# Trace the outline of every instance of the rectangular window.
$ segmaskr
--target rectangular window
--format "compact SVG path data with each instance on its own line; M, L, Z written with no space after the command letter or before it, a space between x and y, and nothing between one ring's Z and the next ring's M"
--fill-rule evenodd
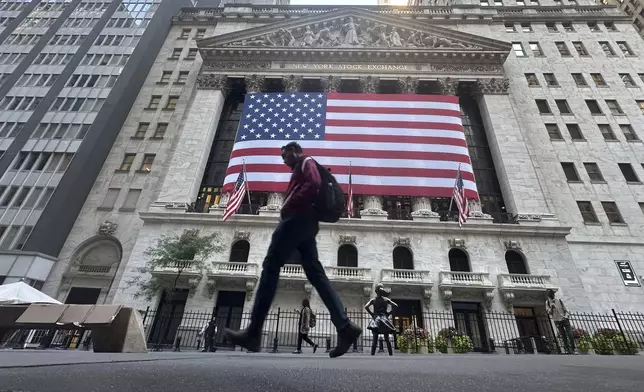
M585 47L582 42L576 41L572 43L579 56L587 56L589 55Z
M580 141L581 140L585 140L580 128L578 124L566 124L566 126L571 136L572 140Z
M564 29L565 32L574 32L575 30L571 22L563 22L562 25Z
M154 138L160 139L163 138L167 130L168 124L169 123L158 123L157 126L154 136Z
M581 181L578 173L573 162L562 162L561 165L567 180L567 181L572 182L579 182Z
M619 126L625 137L627 141L636 141L640 140L639 138L633 129L631 125L625 124L620 124Z
M165 109L168 110L172 110L176 109L177 104L179 99L179 96L169 96Z
M539 86L539 82L538 79L534 73L526 73L525 75L527 82L529 86ZM644 113L644 108L643 111Z
M590 75L594 82L597 87L606 87L607 85L603 77L600 73L591 73Z
M536 99L535 102L537 106L540 113L541 114L552 114L551 110L546 100L540 99Z
M578 87L587 87L588 85L584 78L583 74L579 73L573 73L571 75L575 83Z
M195 39L200 39L204 38L206 33L206 29L198 29L195 36Z
M606 100L606 103L610 111L613 115L623 115L624 113L616 100Z
M640 202L638 203L641 210L644 215L644 202Z
M42 192L43 188L41 187L35 187L29 195L23 205L23 208L33 208L36 204Z
M596 100L587 100L585 101L591 113L595 115L599 115L603 114Z
M145 154L141 165L139 171L142 172L147 172L147 173L151 172L152 166L155 158L155 154Z
M578 201L577 204L583 219L584 223L600 223L597 217L591 202L587 201Z
M181 36L180 34L179 39L188 39L190 35L191 31L191 29L187 28L188 29L183 28L185 29L182 29Z
M144 138L149 127L149 123L139 123L137 130L133 138L140 139Z
M187 81L189 75L189 71L180 71L177 77L176 84L185 84Z
M593 182L605 182L603 175L600 170L597 164L596 163L588 162L583 163L583 164L592 183Z
M625 223L617 206L615 202L601 202L603 208L606 214L608 219L611 224L621 224Z
M533 32L533 30L530 23L521 23L521 26L522 32Z
M616 42L618 46L618 47L625 56L634 56L634 52L630 49L629 45L624 41L618 41Z
M1 202L0 203L0 207L5 207L9 206L13 198L16 194L18 191L19 187L17 186L11 186L5 194Z
M32 188L26 187L22 187L18 193L14 202L13 207L15 208L21 208L26 199L31 189Z
M566 100L555 100L557 107L561 114L572 114L572 112Z
M104 198L102 203L99 208L100 209L109 209L109 210L113 209L120 192L120 188L109 188Z
M121 208L123 210L135 210L142 191L141 189L130 189L123 204Z
M607 30L610 31L615 32L613 31L618 31L616 27L613 22L604 22L604 24Z
M174 48L171 55L170 59L179 59L181 55L182 52L182 48Z
M615 56L615 53L609 43L605 41L600 41L599 43L606 56Z
M158 95L153 95L151 98L148 106L147 109L158 109L161 101L162 96Z
M611 141L617 140L617 139L610 125L608 124L598 124L599 129L605 141L606 140L613 140Z
M539 43L537 42L530 42L529 45L534 57L540 57L544 56L544 55Z
M125 154L124 158L118 170L121 171L128 171L130 170L135 159L136 154Z
M165 84L169 82L170 80L172 75L172 71L163 71L162 75L158 83Z
M525 6L525 0L516 0L517 5L520 6Z
M555 44L561 56L569 56L571 55L569 50L564 42L558 41L560 42L555 42Z
M601 32L601 30L596 22L588 22L587 24L590 31L593 32Z
M516 32L516 31L514 23L506 23L505 26L505 31L508 32Z
M188 54L186 57L187 60L192 60L196 59L196 56L198 52L198 49L196 48L191 48L188 50Z
M558 30L556 24L553 22L548 22L546 23L547 31L550 32L557 32Z
M627 73L621 73L623 74L619 74L620 79L621 79L625 86L626 87L637 87L632 77Z
M20 229L20 227L18 226L11 226L9 230L0 248L0 249L7 250L12 249L12 247L13 243L17 236Z
M552 73L544 73L543 75L547 85L552 87L553 86L559 86L554 74Z
M549 135L551 140L563 140L561 133L557 124L545 124L545 126Z
M632 183L639 183L640 181L631 164L629 163L618 163L618 165L626 181Z
M636 101L636 102L638 105L643 115L644 113L644 101Z
M488 0L480 0L480 6L485 7L489 6L489 4Z
M28 153L26 152L20 152L16 158L12 167L12 170L20 170L28 155Z

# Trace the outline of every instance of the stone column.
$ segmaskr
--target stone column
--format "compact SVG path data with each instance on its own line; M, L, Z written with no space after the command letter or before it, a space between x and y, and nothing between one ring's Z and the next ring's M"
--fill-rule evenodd
M328 93L331 92L338 92L341 82L341 78L336 76L329 76L321 78L321 82L323 89L323 91Z
M227 79L226 75L203 74L198 76L196 93L192 101L183 125L179 129L179 135L174 152L158 198L151 206L150 210L164 210L173 209L185 211L186 205L195 202L199 191L207 161L213 142L225 100L228 93L227 86Z
M368 76L367 77L363 77L359 78L359 82L361 91L363 93L369 93L373 94L377 93L379 85L380 79L376 77Z
M286 92L297 92L300 90L303 79L303 77L294 75L290 75L282 77L284 87Z
M398 84L400 92L400 93L407 94L414 94L417 92L418 82L419 82L417 78L407 77L406 78L402 78L398 79Z
M457 79L449 78L439 78L437 81L439 86L441 90L441 94L446 95L457 95L458 86L459 82Z
M262 92L265 87L265 76L253 74L245 77L245 84L247 93L251 93Z
M273 192L268 194L267 205L260 208L259 213L260 216L279 216L284 200L284 193Z
M483 212L482 207L480 200L468 199L469 215L469 219L472 221L477 221L477 223L493 223L493 219L492 216Z
M549 210L529 151L513 106L508 93L509 83L507 79L478 79L475 86L475 92L490 148L498 175L501 188L507 210L512 213L530 215L548 213Z
M440 219L440 215L436 212L432 211L431 204L431 199L428 197L413 197L412 200L412 213L411 215L413 220L431 221L438 222Z

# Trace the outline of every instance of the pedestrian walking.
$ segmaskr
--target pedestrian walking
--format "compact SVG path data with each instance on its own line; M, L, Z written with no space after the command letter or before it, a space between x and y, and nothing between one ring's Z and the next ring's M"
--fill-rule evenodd
M264 260L249 324L247 329L239 331L225 330L225 337L234 344L243 347L252 352L260 352L262 327L276 292L281 268L296 249L300 252L302 266L307 277L320 296L328 310L338 334L336 347L329 352L329 357L334 358L344 355L353 343L362 333L362 329L350 321L344 310L344 305L332 287L323 267L318 258L317 244L315 238L319 230L319 221L332 222L337 221L346 208L346 199L341 189L331 174L310 157L306 156L298 143L292 142L282 147L281 154L284 163L291 168L292 174L286 192L286 197L280 213L281 219L273 234L266 256Z
M303 341L307 342L311 346L313 347L313 353L315 353L319 346L311 340L308 335L311 328L315 327L316 321L316 317L312 310L308 299L304 299L302 302L302 308L300 312L299 323L298 339L297 348L292 354L302 354L301 350Z
M371 351L371 355L375 355L379 335L382 334L388 350L389 355L392 356L393 352L391 343L389 339L389 334L395 333L395 328L388 317L391 313L388 309L390 305L392 309L399 306L389 298L389 291L385 290L383 284L377 284L375 289L376 297L369 300L364 309L371 315L372 319L369 323L368 329L372 331L373 337Z
M217 349L214 342L217 330L215 320L213 317L207 324L203 326L202 331L201 329L200 334L204 339L204 348L201 352L216 352Z
M547 292L548 299L546 301L545 306L547 312L553 320L556 326L564 345L565 352L569 354L575 354L576 352L574 337L571 324L569 318L569 313L562 300L558 298L555 298L555 291L550 288Z

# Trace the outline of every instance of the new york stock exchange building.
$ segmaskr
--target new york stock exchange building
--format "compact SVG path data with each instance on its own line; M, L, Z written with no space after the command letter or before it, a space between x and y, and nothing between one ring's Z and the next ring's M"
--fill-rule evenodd
M286 5L226 4L216 8L184 8L175 18L155 61L44 289L63 301L73 289L100 289L99 300L147 310L145 324L171 342L176 336L193 337L212 313L220 326L243 327L247 321L262 264L284 198L282 193L256 191L249 177L250 192L235 215L224 222L222 218L231 192L222 192L247 94L292 93L427 94L457 97L479 200L469 200L470 217L460 228L449 197L353 194L353 215L333 224L322 224L317 238L320 258L330 279L353 318L361 316L376 283L384 283L399 306L393 320L402 329L414 325L436 335L436 328L453 326L472 337L475 349L486 350L491 338L500 341L521 336L552 336L551 324L543 321L546 290L553 289L572 312L644 312L644 291L640 285L644 267L644 91L644 44L627 17L616 8L587 1L454 1L449 5L432 4L409 7L292 6ZM144 252L162 236L182 232L185 228L218 233L223 250L207 259L207 272L186 270L178 278L175 293L161 290L152 301L136 296L137 286L130 283L149 259ZM308 297L319 318L314 338L323 339L331 330L324 305L308 282L296 254L282 270L278 292L265 328L266 340L272 342L278 331L293 330L297 319L284 317ZM171 268L150 271L150 275L174 275ZM84 264L110 266L106 270L83 268ZM161 320L161 313L174 315L171 322ZM491 317L508 316L490 325ZM454 183L455 169L445 179ZM208 316L195 321L195 313Z

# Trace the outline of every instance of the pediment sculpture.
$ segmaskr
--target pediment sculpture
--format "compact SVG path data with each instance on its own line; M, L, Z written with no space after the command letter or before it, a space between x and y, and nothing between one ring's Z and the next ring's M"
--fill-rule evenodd
M481 47L460 41L438 36L427 32L397 27L362 18L347 17L343 19L337 19L324 24L316 23L291 29L280 28L276 31L259 36L236 41L224 45L228 46L275 47L318 48L338 47L343 48L423 48L446 49L481 49Z

